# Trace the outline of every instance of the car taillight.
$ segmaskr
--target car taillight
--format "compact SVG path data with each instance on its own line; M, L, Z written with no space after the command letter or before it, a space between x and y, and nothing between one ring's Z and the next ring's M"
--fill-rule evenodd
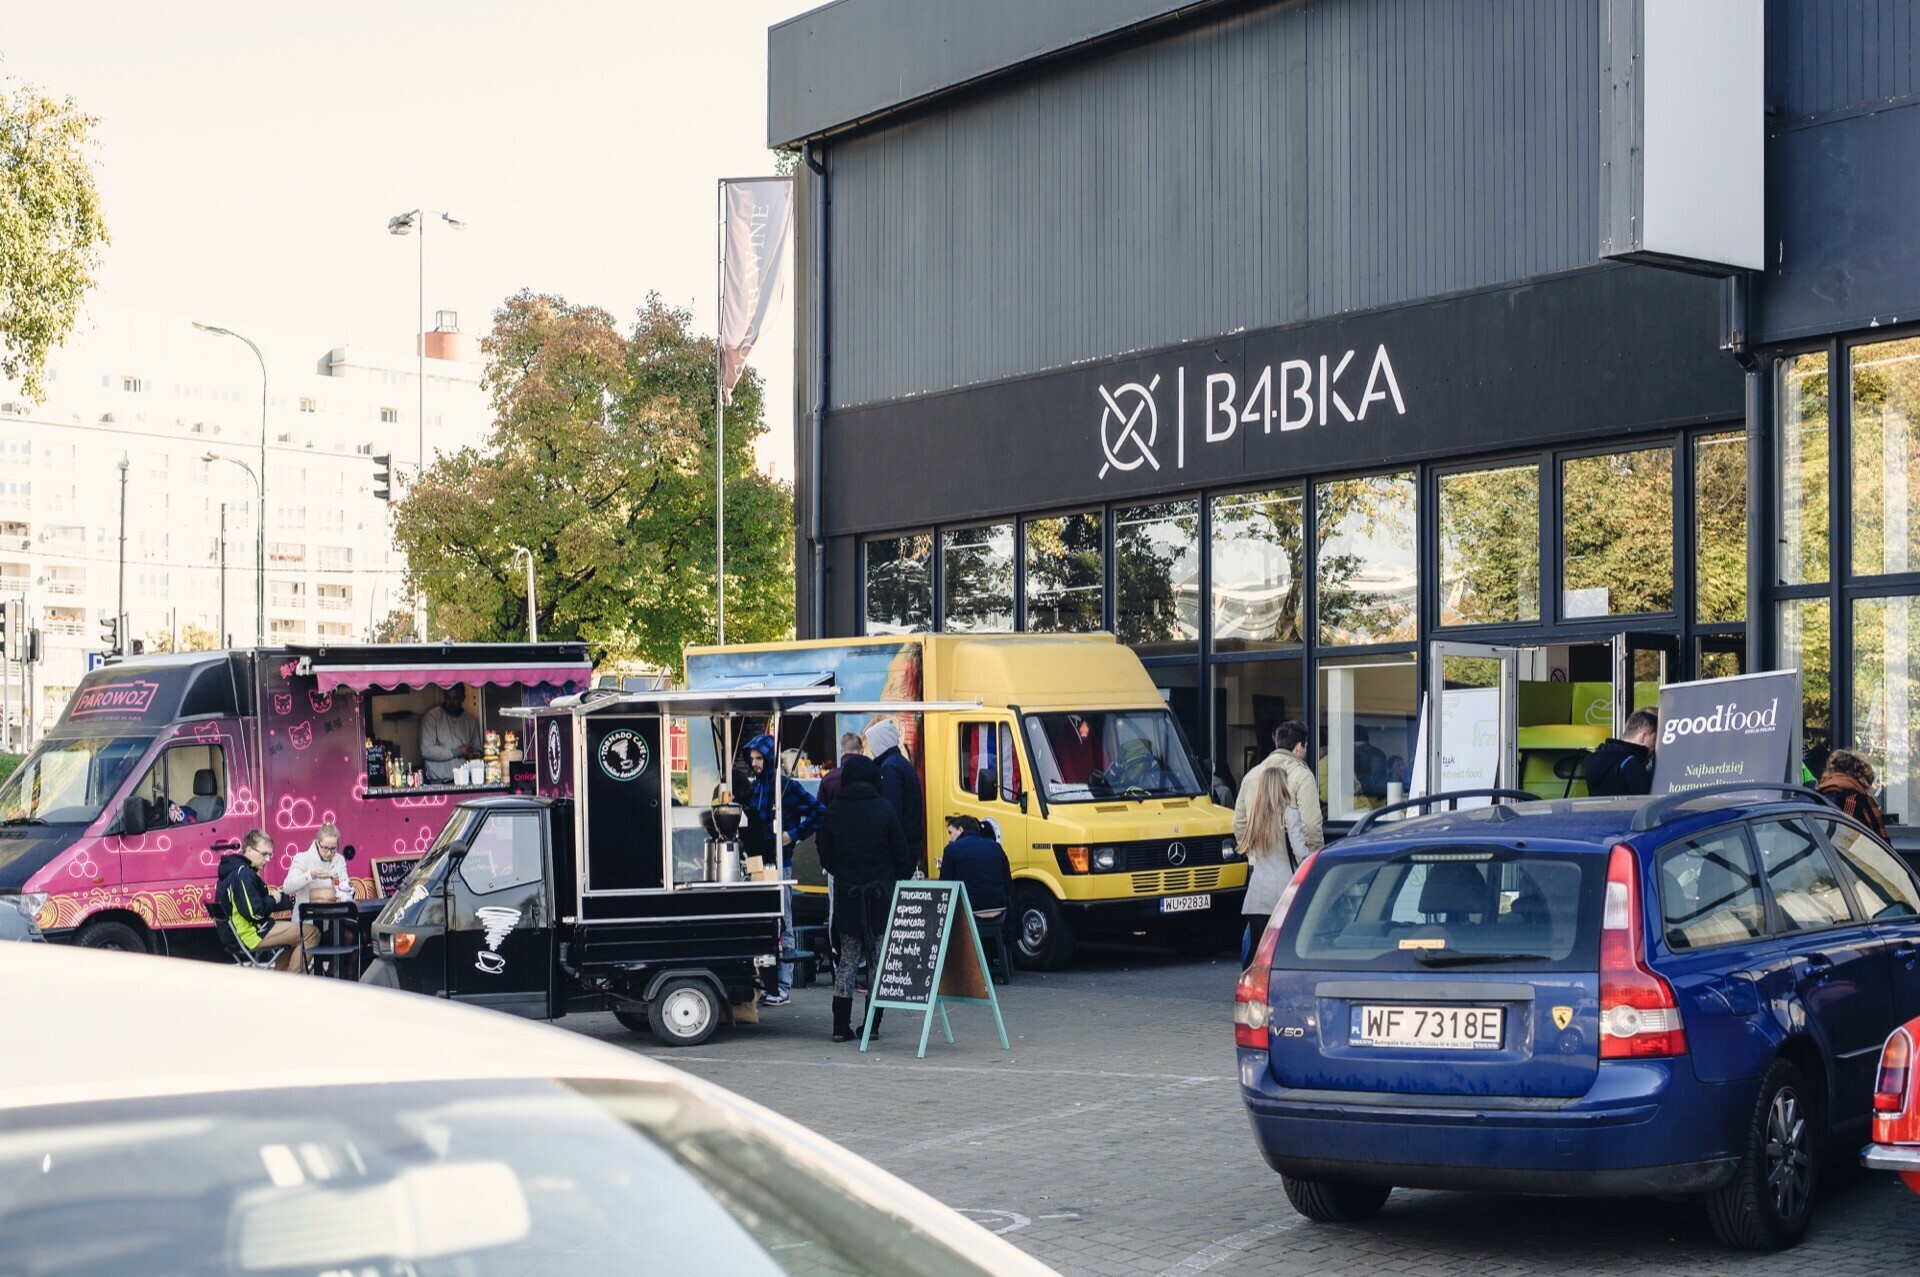
M1675 1056L1688 1052L1686 1037L1672 987L1646 966L1638 862L1631 849L1621 844L1612 849L1608 870L1600 945L1600 1059L1633 1059Z
M1249 965L1236 984L1234 1013L1236 1046L1263 1050L1268 1048L1270 970L1281 928L1290 906L1318 854L1314 852L1297 868L1276 904Z
M1895 1030L1883 1047L1873 1099L1873 1109L1876 1113L1894 1115L1902 1113L1906 1105L1912 1070L1913 1042L1904 1028Z

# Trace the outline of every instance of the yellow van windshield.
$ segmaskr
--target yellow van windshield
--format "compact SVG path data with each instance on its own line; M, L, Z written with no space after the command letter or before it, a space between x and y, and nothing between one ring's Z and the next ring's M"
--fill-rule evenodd
M1165 710L1131 709L1110 711L1055 712L1025 715L1025 728L1038 782L1049 802L1071 803L1128 798L1195 796L1202 792L1190 759L1171 713Z

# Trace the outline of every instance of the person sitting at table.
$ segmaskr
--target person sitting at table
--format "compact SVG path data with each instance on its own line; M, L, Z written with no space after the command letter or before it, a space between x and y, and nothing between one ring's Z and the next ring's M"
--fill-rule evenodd
M341 835L337 826L329 822L321 825L309 847L296 855L289 868L282 890L294 900L293 922L301 924L301 906L307 903L354 899L354 890L345 858L340 852ZM305 945L316 946L320 938L318 928L309 923L301 927Z
M465 713L465 689L463 684L456 683L441 689L441 703L423 715L421 730L421 751L426 782L436 784L449 784L453 782L455 762L482 758L483 734L478 721Z
M970 814L953 814L946 818L947 841L940 858L939 876L941 880L963 882L971 909L980 928L997 930L1005 935L1011 886L1010 864L1003 848L987 827Z
M304 945L301 930L290 920L275 920L271 914L288 906L292 899L277 889L267 887L258 872L272 854L272 839L264 829L254 828L242 838L241 852L224 855L219 865L219 881L213 906L216 917L226 917L237 941L248 950L285 946L273 965L281 971L304 969Z

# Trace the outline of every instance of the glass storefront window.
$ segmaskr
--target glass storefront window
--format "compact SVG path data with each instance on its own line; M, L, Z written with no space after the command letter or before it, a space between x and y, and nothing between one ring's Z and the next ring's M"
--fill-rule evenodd
M948 632L981 632L1010 631L1013 627L1014 560L1012 523L946 530L941 533L942 601L941 626Z
M1787 600L1779 604L1779 668L1801 670L1803 694L1803 760L1816 778L1822 772L1832 739L1831 654L1831 604L1825 598Z
M865 542L865 629L868 634L897 634L932 630L933 615L932 534L922 533L890 538L874 538Z
M1853 347L1850 357L1853 570L1858 576L1913 572L1920 563L1920 519L1914 516L1920 500L1920 338Z
M1121 641L1134 647L1143 656L1194 650L1199 634L1199 532L1200 510L1198 498L1115 509L1116 629Z
M1673 463L1672 448L1661 448L1565 459L1561 468L1561 526L1564 582L1563 615L1569 619L1673 611Z
M1887 824L1913 824L1920 795L1920 596L1856 600L1852 610L1851 747L1869 759L1884 790L1881 800Z
M1829 468L1828 357L1824 351L1780 361L1777 394L1779 420L1780 498L1777 574L1780 584L1809 584L1827 581L1829 556Z
M1442 475L1439 479L1441 625L1459 625L1538 620L1540 589L1539 466L1530 464Z
M1273 490L1235 494L1214 498L1212 516L1212 618L1214 646L1217 651L1243 651L1301 644L1305 553L1304 488L1292 485Z
M1694 441L1695 619L1703 624L1743 621L1746 616L1747 530L1747 452L1744 434L1731 432L1701 436Z
M1316 490L1318 546L1316 561L1320 642L1351 645L1411 641L1415 636L1418 590L1415 481L1409 472L1340 480L1318 485Z
M1100 630L1104 623L1105 568L1101 514L1096 511L1027 520L1025 525L1026 627L1031 632L1086 632Z
M1330 659L1319 662L1319 744L1315 762L1326 816L1329 820L1354 820L1365 810L1385 805L1394 793L1402 793L1413 765L1417 726L1416 659L1410 655Z
M1215 664L1212 673L1212 757L1216 776L1236 791L1249 770L1271 752L1273 731L1281 722L1304 719L1304 663L1298 659L1276 659Z

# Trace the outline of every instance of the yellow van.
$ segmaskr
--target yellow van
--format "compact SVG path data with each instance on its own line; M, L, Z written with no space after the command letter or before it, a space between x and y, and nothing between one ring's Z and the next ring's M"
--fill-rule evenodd
M913 635L689 649L686 655L687 686L833 686L833 711L785 716L780 745L790 773L811 790L836 762L843 733L863 731L876 717L894 718L926 793L926 871L937 876L947 815L971 814L996 826L1014 877L1012 940L1020 964L1048 969L1066 964L1080 939L1146 937L1192 952L1209 952L1237 941L1247 869L1233 841L1231 812L1214 804L1176 721L1135 654L1108 635ZM824 878L805 844L795 854L799 918L824 914Z

